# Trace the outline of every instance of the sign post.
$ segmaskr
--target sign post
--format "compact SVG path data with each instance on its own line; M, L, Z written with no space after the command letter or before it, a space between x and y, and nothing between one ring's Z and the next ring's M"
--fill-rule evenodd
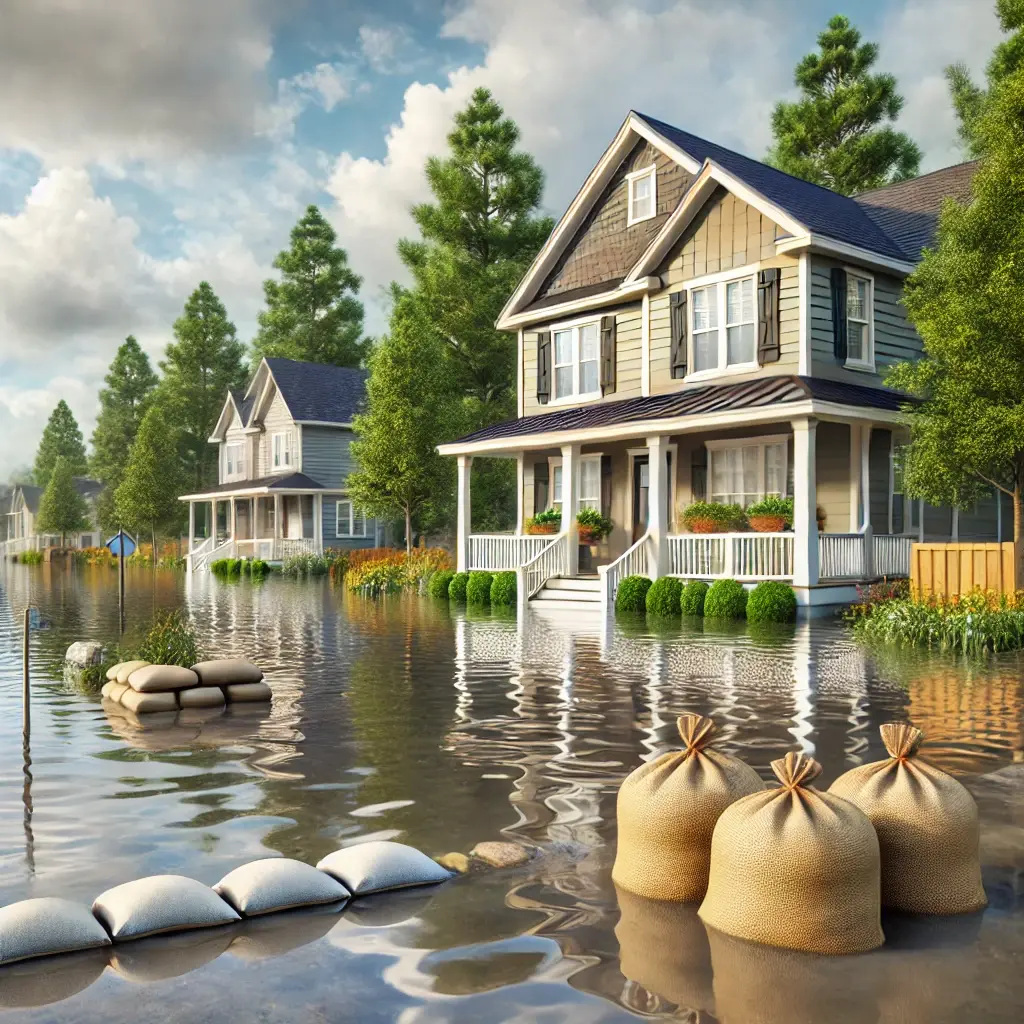
M38 623L38 611L30 606L25 608L24 619L23 652L23 748L27 749L30 741L31 725L30 680L30 632L32 628L34 611L36 620Z
M136 545L133 539L123 531L123 528L119 528L118 533L108 541L106 545L110 551L118 557L119 584L118 591L119 601L118 605L119 613L119 634L123 636L125 628L125 617L124 598L125 592L124 559L135 551Z

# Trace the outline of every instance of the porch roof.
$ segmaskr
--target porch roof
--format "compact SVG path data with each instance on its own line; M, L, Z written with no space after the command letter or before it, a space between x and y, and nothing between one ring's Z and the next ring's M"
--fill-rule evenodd
M736 383L687 387L668 393L610 402L597 402L497 423L439 447L442 454L454 454L464 446L544 434L596 429L669 420L811 402L897 413L913 398L894 390L797 375L779 375Z
M247 480L233 481L214 486L200 493L183 495L178 499L183 501L209 499L234 495L244 495L256 493L291 492L312 492L329 490L320 483L305 474L296 472L290 474Z

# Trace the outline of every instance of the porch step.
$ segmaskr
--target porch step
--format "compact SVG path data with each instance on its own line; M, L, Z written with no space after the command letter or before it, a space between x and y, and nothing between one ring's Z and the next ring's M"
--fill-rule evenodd
M589 612L600 608L601 596L599 579L583 577L563 578L550 578L531 601L537 608L552 609L583 610Z
M545 587L554 590L580 592L600 592L600 580L596 577L579 577L567 578L557 577L547 580Z

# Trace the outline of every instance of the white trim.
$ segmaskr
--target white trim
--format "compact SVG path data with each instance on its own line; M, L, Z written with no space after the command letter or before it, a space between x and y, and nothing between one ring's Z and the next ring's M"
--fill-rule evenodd
M702 370L695 370L687 374L683 381L698 381L716 377L747 373L759 369L757 358L757 276L756 271L749 273L726 270L686 284L687 298L687 324L688 366L695 366L695 329L693 323L695 308L693 293L711 287L716 287L716 327L699 333L717 335L717 366ZM728 359L728 320L727 289L729 285L750 280L752 289L753 329L753 348L751 361L729 364Z
M696 174L700 169L701 163L671 142L633 111L631 110L626 121L635 133L659 149L678 163L691 174Z
M600 382L601 344L601 318L593 315L550 325L548 329L551 334L551 397L546 405L553 406L583 404L602 398ZM587 361L595 363L597 374L597 386L595 390L586 392L579 392L582 345L582 328L595 326L597 337L597 351L595 359ZM569 363L558 363L556 333L571 332L571 350ZM557 386L558 368L571 367L573 391L562 396L557 394Z
M271 473L280 469L294 470L293 464L290 459L294 453L287 441L292 434L290 430L273 431L270 436L270 468ZM277 464L276 440L282 438L281 452L283 461Z
M788 447L791 434L775 434L773 435L753 435L723 439L705 440L704 445L709 455L707 473L706 492L707 500L716 501L713 488L714 470L714 453L724 450L747 447L757 447L762 449L758 467L758 501L767 496L765 466L765 448L773 445L782 447L782 474L783 488L780 497L785 498L788 487Z
M303 427L302 423L296 422L296 451L297 457L296 462L295 471L301 473L303 470Z
M265 495L269 494L282 496L311 495L337 492L336 489L306 488L271 488L268 484L260 487L248 488L243 486L236 490L219 492L196 493L179 496L177 500L182 501L196 501L219 502L239 498Z
M697 289L711 285L728 282L741 278L756 277L764 261L759 260L742 266L709 274L686 280L683 286L688 290Z
M734 447L741 445L760 444L764 445L787 443L792 435L788 434L754 435L723 439L712 439L705 441L705 447L710 451Z
M876 372L874 334L874 315L875 281L874 275L869 272L858 267L844 266L847 276L847 344L849 352L849 277L867 282L868 288L866 318L865 322L867 326L867 342L868 358L856 359L847 358L844 364L845 369L866 371L872 373Z
M798 274L799 330L799 353L798 374L802 376L810 376L812 371L811 302L811 274L810 257L808 253L803 252L799 254Z
M657 213L657 164L651 164L643 168L628 173L625 178L627 185L627 227L653 219ZM651 182L650 207L650 212L641 217L634 217L633 211L634 199L634 189L636 182L644 178L649 178Z
M517 359L517 414L521 419L525 414L525 351L524 347L525 341L525 331L522 327L518 329L517 336L518 340Z
M331 421L307 420L292 420L298 426L306 425L307 426L318 426L339 428L352 430L353 426L351 422L340 423Z
M641 307L641 395L645 397L649 396L651 392L650 354L650 295L646 293L642 296Z
M364 512L361 516L362 533L355 533L356 517L355 504L351 498L336 498L335 519L335 539L367 539L367 517ZM339 507L343 504L349 505L348 518L349 532L345 534L340 533L340 524L342 520Z
M635 474L635 461L638 456L649 458L650 448L641 446L627 448L628 472L628 489L626 499L626 512L624 528L630 543L635 525L633 517L634 513L633 503ZM672 442L666 445L666 450L671 457L671 470L669 483L670 501L668 533L674 532L677 518L677 485L680 467L678 460L678 443Z
M916 269L917 263L900 260L818 234L806 232L792 238L776 240L776 253L781 254L811 250L843 259L851 259L880 269L892 271L899 274L908 275Z
M659 277L652 276L601 293L516 314L499 320L496 325L500 330L510 330L548 321L552 317L567 315L633 301L645 294L662 289L662 283Z

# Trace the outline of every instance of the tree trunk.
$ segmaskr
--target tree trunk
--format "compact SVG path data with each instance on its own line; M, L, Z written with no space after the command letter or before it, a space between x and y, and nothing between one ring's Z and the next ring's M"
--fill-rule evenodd
M1014 582L1015 590L1021 589L1024 585L1024 545L1022 535L1022 525L1024 525L1024 491L1018 474L1018 478L1014 485L1013 498L1014 551L1016 572L1016 578Z
M157 558L157 553L156 538L155 525L153 525L151 529L152 554L153 566L156 567L158 559Z
M406 550L407 556L411 555L412 549L411 515L411 510L409 506L406 506L405 513L405 528Z

